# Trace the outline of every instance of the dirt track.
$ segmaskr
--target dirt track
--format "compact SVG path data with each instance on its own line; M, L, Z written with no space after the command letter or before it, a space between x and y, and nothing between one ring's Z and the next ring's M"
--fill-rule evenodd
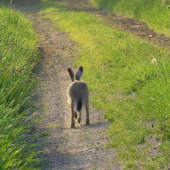
M71 80L66 68L70 67L74 60L75 43L69 39L67 33L59 31L58 26L53 24L51 20L47 19L41 19L41 16L37 13L39 9L26 6L19 9L24 12L26 11L26 15L34 22L34 28L38 35L41 43L41 59L37 70L38 74L40 73L41 86L38 90L39 94L40 105L42 109L42 121L37 128L38 131L48 131L47 138L43 147L45 151L41 156L46 162L44 169L47 170L53 169L54 170L86 170L97 169L101 170L108 169L112 169L119 170L119 164L114 165L114 161L116 154L113 148L106 149L104 145L108 143L108 138L106 135L106 127L110 124L103 119L103 112L90 108L91 125L87 126L85 124L85 114L82 115L82 122L80 126L77 122L75 129L70 129L70 110L67 103L66 91ZM77 69L72 68L77 72Z
M43 106L44 122L43 128L50 129L48 141L45 148L44 158L50 163L44 169L59 169L63 170L70 169L99 169L103 170L110 166L108 162L115 158L115 152L111 149L103 149L103 144L105 144L108 139L105 134L105 127L109 124L102 118L103 112L95 110L91 108L90 110L91 124L90 126L85 126L85 113L83 116L83 121L80 127L77 123L75 129L70 129L70 110L67 103L66 92L68 86L71 81L67 71L67 69L72 61L74 53L74 43L68 39L67 33L63 32L59 32L56 27L54 31L52 28L53 24L50 20L36 19L34 18L36 32L39 34L41 42L42 59L40 64L42 71L41 79L43 84L41 88L44 91L41 95L41 101Z
M115 162L116 158L116 153L113 148L106 149L105 146L109 140L106 134L106 128L110 124L103 119L103 112L92 108L90 110L91 125L85 127L85 114L82 115L82 122L81 126L76 123L76 129L70 129L70 113L66 96L67 87L71 81L66 69L73 66L72 65L75 59L75 54L76 48L75 43L70 40L68 34L60 31L57 25L54 25L50 19L43 19L38 13L38 7L35 8L24 6L19 9L26 13L27 17L31 18L34 24L34 28L38 35L41 43L41 59L38 68L38 73L40 73L41 85L38 90L39 94L40 104L42 108L42 121L36 129L41 131L46 130L48 131L48 138L45 142L44 147L45 152L41 155L46 162L47 162L43 170L93 170L109 170L107 169L116 170L122 169L123 166L121 162ZM92 13L101 18L111 26L115 24L119 27L156 44L163 46L168 46L170 38L158 34L148 28L145 23L137 22L128 18L107 13L94 8L87 0L83 1L73 0L62 0L62 4L69 7L69 10L81 10ZM72 68L76 71L77 71L77 68Z

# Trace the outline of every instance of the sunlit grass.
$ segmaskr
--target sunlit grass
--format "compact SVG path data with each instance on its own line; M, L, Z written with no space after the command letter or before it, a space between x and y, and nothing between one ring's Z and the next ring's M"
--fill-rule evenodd
M46 13L46 17L50 18L58 24L59 24L61 29L69 33L71 39L78 43L77 50L77 57L73 59L76 61L76 66L84 65L84 79L88 84L90 91L91 103L94 108L105 110L105 118L109 120L112 123L108 129L108 134L111 140L111 144L108 146L116 147L118 152L118 158L124 160L125 168L140 169L158 169L169 166L169 120L170 122L169 115L169 90L168 88L170 84L168 71L169 69L169 52L136 37L109 27L102 21L95 16L84 12L64 11L60 11L56 2L51 8L43 9L42 12ZM153 146L152 139L156 140L156 146L157 152L153 156L149 151Z
M35 147L31 142L36 136L31 133L29 126L31 126L31 122L27 123L28 117L28 111L32 106L30 98L32 90L36 87L36 80L32 72L32 70L38 60L39 55L39 51L37 47L38 43L37 37L32 29L29 21L25 19L23 15L17 11L3 7L1 7L0 10L0 170L12 169L16 169L20 170L27 169L36 169L33 163L39 161L35 157L38 153L35 152L34 147Z

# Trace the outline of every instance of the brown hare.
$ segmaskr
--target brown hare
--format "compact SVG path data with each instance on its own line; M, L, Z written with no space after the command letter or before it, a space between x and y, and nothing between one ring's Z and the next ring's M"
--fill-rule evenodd
M70 128L74 128L75 126L75 122L74 117L76 120L78 116L78 122L79 124L81 121L81 115L83 106L85 107L86 113L86 125L90 124L89 113L89 101L88 96L89 94L87 84L83 81L80 80L81 76L82 78L83 71L83 67L80 67L75 77L74 78L74 74L71 68L68 68L68 71L72 81L73 82L69 85L67 93L68 97L68 102L70 106L71 110L71 124ZM80 115L77 116L77 114L78 114Z

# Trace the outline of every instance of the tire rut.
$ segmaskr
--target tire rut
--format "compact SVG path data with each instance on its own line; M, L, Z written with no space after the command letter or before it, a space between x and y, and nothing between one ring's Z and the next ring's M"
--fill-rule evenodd
M76 11L82 11L90 13L95 15L101 19L109 26L113 28L117 28L120 30L122 30L130 33L134 35L140 37L138 38L144 39L152 43L161 47L165 47L168 49L169 49L170 43L170 38L169 36L162 33L158 33L153 29L149 28L149 27L145 22L134 20L136 19L126 17L126 16L115 14L117 13L108 12L107 10L103 9L98 9L92 5L92 3L88 0L78 1L80 0L62 0L60 3L65 6L67 6L69 10Z

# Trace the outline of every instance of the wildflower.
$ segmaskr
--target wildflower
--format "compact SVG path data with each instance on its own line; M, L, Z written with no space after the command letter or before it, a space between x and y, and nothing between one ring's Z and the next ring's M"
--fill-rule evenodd
M153 60L152 58L152 63L155 64L157 63L157 59L155 57Z

